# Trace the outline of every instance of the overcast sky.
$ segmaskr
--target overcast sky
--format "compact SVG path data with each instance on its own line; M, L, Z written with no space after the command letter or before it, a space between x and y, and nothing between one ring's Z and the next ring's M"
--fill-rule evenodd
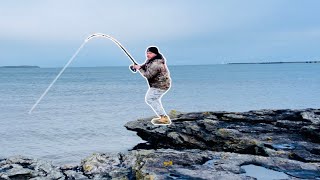
M148 46L157 45L166 58L169 65L216 64L232 62L298 61L305 60L320 60L320 1L316 0L301 1L293 0L267 0L263 1L249 0L206 0L196 1L176 0L148 1L138 0L132 1L82 0L57 0L53 1L37 0L19 1L1 1L0 12L0 66L9 65L37 65L43 67L62 67L90 34L98 32L111 35L123 44L139 63L143 63L145 59L145 51ZM87 43L71 65L72 66L114 66L131 65L130 61L117 46L107 39L93 39Z

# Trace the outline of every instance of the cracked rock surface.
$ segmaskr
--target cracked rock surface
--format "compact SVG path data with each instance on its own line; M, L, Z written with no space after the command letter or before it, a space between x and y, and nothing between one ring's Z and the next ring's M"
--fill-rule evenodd
M223 111L215 112L206 112L176 113L171 113L172 124L169 126L156 126L149 122L151 118L140 119L136 121L130 121L124 125L128 130L135 131L152 148L170 148L179 150L188 149L199 149L223 152L233 152L243 154L261 155L267 157L279 157L302 161L303 162L320 162L320 109L303 109L297 110L283 109L272 110L268 109L254 110L246 112L227 112ZM139 148L140 144L135 149Z
M320 109L280 109L274 110L266 109L243 112L228 112L224 111L206 112L194 112L186 113L171 111L170 116L173 123L169 126L154 126L150 121L153 117L128 122L125 126L128 130L136 131L138 136L148 142L138 145L126 153L95 153L82 159L78 165L70 165L66 164L59 167L42 160L19 155L0 159L0 180L18 180L25 179L40 180L55 179L59 180L66 179L77 179L81 180L92 179L99 179L103 180L112 179L126 180L141 179L182 179L201 179L242 180L257 179L247 174L242 166L249 165L254 165L283 173L288 177L284 179L320 179L320 130Z
M319 163L309 163L283 158L266 157L262 156L241 154L228 152L217 152L206 150L195 149L183 150L164 149L150 150L141 150L133 150L126 153L95 153L88 157L82 160L79 166L69 166L55 167L47 163L44 163L39 160L32 159L21 156L17 157L12 157L1 161L0 179L31 179L35 180L50 179L105 179L165 179L223 179L238 180L255 179L254 177L246 176L244 169L240 166L252 164L282 172L288 175L288 179L315 179L320 177L320 168ZM11 161L8 159L15 159L16 161Z

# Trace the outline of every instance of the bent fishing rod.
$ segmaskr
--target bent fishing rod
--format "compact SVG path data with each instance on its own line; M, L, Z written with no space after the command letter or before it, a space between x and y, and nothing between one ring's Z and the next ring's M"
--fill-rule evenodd
M97 33L93 34L86 39L85 42L86 42L95 37L103 37L109 39L114 42L117 46L121 48L123 51L130 59L134 64L134 65L138 65L134 59L129 53L120 43L120 42L115 39L109 35L104 34L100 33ZM135 73L136 71L137 70L132 67L134 66L130 66L130 69L133 70L131 71Z
M75 53L70 59L67 63L55 78L44 92L32 107L29 111L29 114L31 114L34 109L39 103L42 99L47 93L56 81L77 55L87 42L92 39L96 37L101 37L109 39L113 42L120 48L122 49L122 50L129 58L133 63L134 65L138 65L138 64L130 54L121 44L121 43L109 35L104 34L100 33L96 33L91 35L87 38L85 40ZM132 67L134 66L130 64L129 69L134 73L136 73L136 69Z

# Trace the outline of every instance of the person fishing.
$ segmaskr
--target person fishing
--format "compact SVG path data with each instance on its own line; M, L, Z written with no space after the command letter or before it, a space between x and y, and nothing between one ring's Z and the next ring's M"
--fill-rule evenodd
M171 82L170 73L166 65L166 61L162 54L159 51L157 47L153 46L148 47L146 51L146 55L147 59L145 63L140 66L129 53L121 44L121 43L114 38L109 35L101 33L94 33L85 39L85 40L54 79L31 108L28 113L31 114L35 108L45 96L50 89L57 80L62 74L69 65L73 61L80 51L85 45L90 40L94 38L105 38L110 40L116 44L129 58L134 64L129 66L130 70L135 73L137 69L147 80L149 85L149 89L146 94L145 99L146 102L154 111L157 114L158 118L154 118L150 121L155 125L170 125L171 121L169 117L162 106L161 97L169 90L171 86Z
M166 64L166 61L162 54L159 52L158 48L154 46L149 46L146 51L146 55L147 59L145 63L141 65L135 64L137 65L131 65L135 69L140 71L142 75L146 78L148 82L149 88L145 96L145 101L153 110L157 114L158 118L154 118L150 121L155 125L171 125L171 119L166 113L162 105L161 100L162 96L170 89L172 82L168 68Z

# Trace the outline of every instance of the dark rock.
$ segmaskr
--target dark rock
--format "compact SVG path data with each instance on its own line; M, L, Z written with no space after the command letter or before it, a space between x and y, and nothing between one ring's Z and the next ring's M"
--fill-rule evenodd
M41 160L34 159L19 155L17 156L12 156L0 162L0 179L42 179L40 178L47 179L63 179L65 178L63 174L58 167L54 167L51 163Z
M82 160L81 163L82 168L85 175L91 178L106 179L116 179L114 178L123 179L132 179L131 175L132 173L131 168L133 160L135 157L126 158L123 154L119 153L118 154L106 153L95 153L91 156L87 157L87 158Z
M254 179L254 177L250 177L244 174L245 172L241 167L242 165L253 164L285 173L291 177L304 178L315 178L320 177L320 169L319 164L308 163L282 158L275 158L242 154L223 152L216 152L205 150L194 149L190 150L156 149L158 150L134 150L120 156L116 154L110 155L96 153L89 157L85 160L83 166L95 166L85 172L89 174L94 174L93 178L100 177L108 177L114 179L120 178L125 179L209 179ZM122 173L115 173L118 167L118 172L122 170ZM101 161L97 162L98 158Z
M320 112L316 110L314 111L306 111L301 113L302 118L311 122L316 125L320 124Z
M148 150L149 149L155 149L157 148L153 145L147 142L148 143L140 143L136 145L131 149L130 150L144 149Z
M252 175L247 175L243 166L250 165L260 166L272 170L287 174L289 179L320 179L320 168L319 121L320 109L308 109L298 110L282 109L274 110L266 109L243 112L228 112L224 111L208 112L197 112L185 113L173 111L169 114L173 122L170 126L155 126L150 122L151 118L140 119L129 122L124 126L129 130L136 131L139 136L148 142L139 144L126 153L95 153L82 160L79 165L67 164L57 167L48 162L23 156L13 156L6 158L0 158L0 180L14 180L21 179L40 180L55 179L59 180L66 179L84 180L91 179L103 180L116 179L128 180L141 179L155 179L159 180L174 179L199 179L236 180L257 179Z
M59 168L51 165L47 162L37 160L23 157L10 157L0 164L1 171L0 176L1 179L31 179L35 180L54 179L79 179L83 180L90 179L97 179L101 180L118 179L128 180L139 179L155 179L159 180L170 179L199 179L203 180L218 179L236 179L242 180L251 179L255 179L255 177L251 177L245 174L245 170L241 166L252 164L260 166L285 173L292 179L297 178L304 178L313 179L320 178L320 163L308 163L282 158L276 158L225 152L217 152L206 150L194 149L186 150L159 149L155 150L134 150L124 153L95 153L82 160L80 165L64 165Z
M320 143L320 125L310 125L308 126L304 126L300 129L300 133L311 140L312 141L318 143Z
M169 115L173 123L169 126L156 126L151 123L151 117L129 122L124 126L129 130L136 131L138 136L147 141L150 147L157 148L170 148L178 150L189 149L197 149L217 151L222 151L256 155L294 159L306 162L320 162L320 157L314 149L320 149L319 140L320 142L320 131L318 123L320 109L306 109L279 109L275 110L269 109L253 110L246 112L228 112L224 111L212 112L202 112L180 113L174 116Z
M84 176L82 172L78 172L71 170L67 170L65 171L64 172L64 173L66 177L66 179L73 180L87 180L90 179L86 176Z

